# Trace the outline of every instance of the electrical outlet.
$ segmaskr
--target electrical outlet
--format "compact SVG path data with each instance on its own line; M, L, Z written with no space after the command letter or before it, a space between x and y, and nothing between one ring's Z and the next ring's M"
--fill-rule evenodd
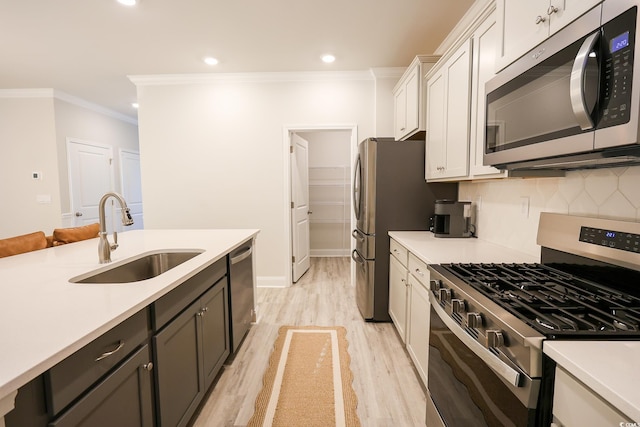
M523 197L520 197L520 213L523 218L528 218L529 216L529 197L525 196L521 196Z

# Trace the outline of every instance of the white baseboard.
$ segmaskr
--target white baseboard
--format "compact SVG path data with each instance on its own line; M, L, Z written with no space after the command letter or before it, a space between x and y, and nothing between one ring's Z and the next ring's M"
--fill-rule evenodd
M350 256L350 249L313 249L309 252L311 257L346 257Z
M286 278L282 276L256 276L256 287L273 288L285 288L291 285L286 283Z

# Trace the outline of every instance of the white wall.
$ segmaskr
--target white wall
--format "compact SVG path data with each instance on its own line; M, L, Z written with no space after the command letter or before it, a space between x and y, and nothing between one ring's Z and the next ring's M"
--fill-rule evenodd
M289 244L288 203L289 199L288 158L283 127L346 124L358 124L358 140L373 134L375 129L374 82L369 73L343 75L326 74L305 74L290 80L289 75L217 76L208 79L185 76L179 81L157 77L131 78L138 86L140 144L142 168L142 185L145 204L144 220L146 228L261 228L257 241L257 273L259 285L287 285Z
M498 243L511 248L539 256L540 248L536 243L539 215L543 211L595 217L625 220L640 222L640 166L633 167L587 170L568 172L565 177L529 179L509 179L470 183L461 183L459 189L459 199L472 201L476 205L478 234L480 238ZM521 203L523 199L529 202L529 215L521 213Z
M55 139L54 104L51 98L0 98L0 239L42 230L48 235L60 222L60 194L58 178L57 153ZM37 196L50 196L51 203L37 203ZM32 172L41 172L41 179L35 181L32 177Z

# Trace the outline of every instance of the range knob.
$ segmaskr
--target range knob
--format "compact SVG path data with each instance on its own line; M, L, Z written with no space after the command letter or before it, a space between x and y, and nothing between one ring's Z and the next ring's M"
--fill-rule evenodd
M500 347L504 345L504 338L501 330L487 330L485 335L486 339L486 343L485 344L487 348L496 348Z
M451 290L447 288L441 288L438 290L439 294L438 299L442 302L446 302L451 301L452 295Z
M439 292L438 291L442 286L442 281L440 280L430 280L430 290L434 292L435 293Z
M452 309L452 313L456 313L461 314L465 312L466 310L466 305L464 300L455 298L451 300Z
M467 321L467 326L471 328L477 328L482 326L482 318L480 314L481 313L473 312L469 312L466 317Z

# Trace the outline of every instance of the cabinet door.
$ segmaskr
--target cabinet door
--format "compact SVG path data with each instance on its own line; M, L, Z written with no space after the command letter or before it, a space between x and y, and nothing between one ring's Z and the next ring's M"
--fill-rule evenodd
M394 94L394 112L395 110L394 126L395 140L400 141L406 134L406 101L407 95L405 87L401 86Z
M204 384L204 376L202 372L201 345L202 341L201 312L200 302L196 301L174 320L158 333L153 339L155 352L156 392L159 418L158 425L164 427L186 426L195 411L205 391Z
M389 314L403 342L406 340L406 322L407 300L407 269L392 255L390 255L389 280Z
M445 158L445 171L441 176L446 178L457 177L464 177L468 176L469 158L469 127L471 63L471 39L463 44L447 62L444 67L446 86L445 96L446 102L446 110L445 143L446 147Z
M209 388L230 353L230 347L227 304L228 299L227 292L227 286L224 279L201 297L202 341L203 349L202 353L203 363L203 370L205 377L205 391Z
M428 349L430 313L430 308L429 295L427 289L410 274L409 277L409 302L407 328L407 350L425 387L427 386L427 373ZM428 276L425 283L429 283Z
M425 162L426 178L431 179L438 178L444 168L445 162L445 78L444 74L441 70L427 80L427 104L426 157Z
M550 16L550 34L553 34L569 24L573 21L592 8L604 0L551 0L550 2L552 7L548 12L552 12Z
M409 75L405 84L406 101L405 118L405 125L406 129L405 134L412 133L419 129L420 99L420 64L417 64Z
M470 171L470 175L474 177L505 177L507 173L490 166L483 166L483 158L485 133L486 101L485 83L496 75L495 66L498 30L494 12L474 31L473 41L472 79L471 86L472 93L471 104Z
M498 23L500 30L499 49L497 61L498 69L502 69L548 37L549 31L549 17L547 13L549 6L549 0L529 0L523 1L497 0Z
M557 366L554 386L553 409L553 416L555 424L563 427L600 426L637 425L631 419L624 415L598 395L563 369Z
M48 424L52 427L150 427L154 426L153 415L153 404L151 374L152 365L150 365L151 357L148 345L145 345L70 408L55 420Z

